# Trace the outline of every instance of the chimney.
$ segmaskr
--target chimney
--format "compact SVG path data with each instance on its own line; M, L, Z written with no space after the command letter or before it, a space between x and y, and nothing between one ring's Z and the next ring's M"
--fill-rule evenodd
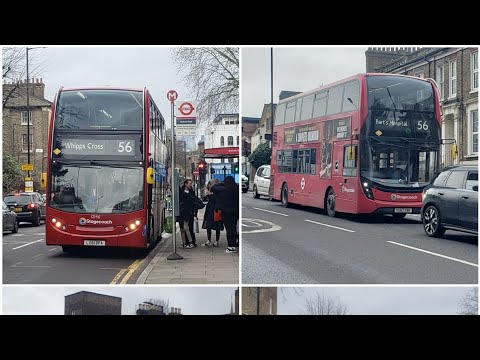
M44 94L45 86L43 83L41 77L40 79L36 78L38 79L32 79L33 95L34 96L40 99L44 99Z

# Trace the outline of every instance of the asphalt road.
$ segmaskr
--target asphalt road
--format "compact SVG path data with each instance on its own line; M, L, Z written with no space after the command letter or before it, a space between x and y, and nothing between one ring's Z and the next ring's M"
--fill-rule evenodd
M86 248L72 254L63 252L60 246L45 246L45 224L35 227L26 223L21 223L18 234L3 233L3 284L96 284L125 283L134 277L134 272L141 266L142 258L140 254L133 254L126 249Z
M373 217L361 217L350 215L343 215L339 218L329 218L322 210L298 206L283 208L279 202L270 201L264 197L253 199L251 191L242 195L242 284L312 284L316 283L329 284L478 284L478 236L448 230L442 239L430 238L425 234L418 215L409 215L404 219L396 220L389 216Z

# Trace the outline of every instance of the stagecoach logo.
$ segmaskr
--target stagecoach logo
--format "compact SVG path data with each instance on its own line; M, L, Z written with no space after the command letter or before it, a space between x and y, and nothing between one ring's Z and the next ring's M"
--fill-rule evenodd
M82 225L91 224L98 225L96 224L103 225L110 225L112 224L112 220L98 220L86 219L82 217L82 218L79 219L79 224Z
M355 189L353 188L348 188L344 186L342 186L342 193L354 193L355 191Z
M406 195L394 194L395 193L391 194L391 200L417 200L417 196L415 195Z

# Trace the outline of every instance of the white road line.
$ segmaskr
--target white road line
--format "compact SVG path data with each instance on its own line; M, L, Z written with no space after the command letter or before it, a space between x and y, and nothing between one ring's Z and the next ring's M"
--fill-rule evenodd
M53 248L49 250L49 252L54 251L58 250L56 249L58 248Z
M44 254L38 254L34 256L33 255L32 259L43 255Z
M478 267L478 264L473 263L458 259L440 254L425 250L407 245L399 243L392 241L386 241L389 243L400 246L415 250L429 254L447 259L458 262L475 267Z
M261 211L277 214L279 215L288 217L289 215L273 211L263 209L254 207L251 208Z
M305 220L305 221L320 225L329 227L334 228L340 230L349 232L354 233L355 231L339 227L331 225L318 222L306 219Z
M11 249L14 250L15 250L29 245L43 241L45 239L40 239L35 241L22 245L21 245L17 247Z

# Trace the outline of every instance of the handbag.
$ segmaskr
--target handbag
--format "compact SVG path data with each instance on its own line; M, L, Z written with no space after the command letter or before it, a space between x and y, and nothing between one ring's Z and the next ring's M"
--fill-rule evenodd
M221 210L214 210L214 222L222 221L222 219Z
M195 218L193 222L193 232L195 233L199 233L199 229L198 218Z
M197 197L195 197L195 200L194 205L196 210L204 209L205 205L202 200Z

